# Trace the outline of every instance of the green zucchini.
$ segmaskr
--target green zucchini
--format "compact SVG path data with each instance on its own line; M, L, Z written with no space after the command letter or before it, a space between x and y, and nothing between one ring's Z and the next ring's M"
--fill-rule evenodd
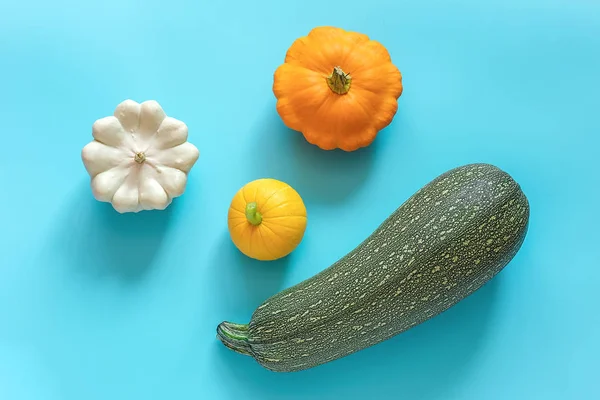
M225 346L239 353L251 356L266 369L279 372L299 371L330 362L386 340L443 312L474 292L496 275L512 260L524 241L529 225L529 203L521 188L509 174L490 164L470 164L447 171L419 190L389 216L375 231L353 250L322 272L269 298L256 309L249 324L220 323L217 329L217 336Z

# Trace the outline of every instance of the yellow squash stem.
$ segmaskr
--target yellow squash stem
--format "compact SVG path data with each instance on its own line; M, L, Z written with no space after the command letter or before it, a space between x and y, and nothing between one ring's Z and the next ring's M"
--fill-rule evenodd
M258 210L258 206L256 202L251 202L246 205L245 214L247 219L251 224L256 226L260 224L262 221L262 216L261 214Z

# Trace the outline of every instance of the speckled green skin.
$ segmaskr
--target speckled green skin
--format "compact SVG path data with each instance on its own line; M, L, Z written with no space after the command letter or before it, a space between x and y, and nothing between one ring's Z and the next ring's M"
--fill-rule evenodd
M394 212L359 246L324 271L271 297L256 309L248 325L238 325L225 322L218 327L219 338L231 349L254 357L264 367L274 371L288 372L306 369L340 358L390 338L443 312L478 289L493 277L514 257L526 235L529 217L529 204L519 185L505 172L489 164L473 164L454 169L440 176L417 192Z

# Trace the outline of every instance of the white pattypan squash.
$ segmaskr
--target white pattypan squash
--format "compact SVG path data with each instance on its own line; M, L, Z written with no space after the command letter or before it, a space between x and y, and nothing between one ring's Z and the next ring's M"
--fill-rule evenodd
M188 131L186 124L166 115L162 108L156 101L150 100L140 104L131 100L125 100L116 107L114 115L98 119L92 126L93 140L84 147L81 154L84 165L91 178L92 191L96 200L111 203L115 210L121 213L158 209L163 210L172 203L172 199L183 194L186 186L188 173L199 157L199 150L187 141Z

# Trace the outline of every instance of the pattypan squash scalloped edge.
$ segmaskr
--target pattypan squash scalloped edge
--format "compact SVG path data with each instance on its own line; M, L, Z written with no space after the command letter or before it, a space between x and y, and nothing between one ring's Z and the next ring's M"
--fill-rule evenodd
M81 155L83 163L90 177L93 196L98 201L111 203L114 209L120 213L135 213L145 210L164 210L171 204L173 199L182 195L186 188L189 172L199 158L199 149L188 141L188 128L186 124L174 118L167 116L159 103L153 99L139 103L132 100L125 100L116 107L113 115L96 120L92 127L93 140L82 149Z

